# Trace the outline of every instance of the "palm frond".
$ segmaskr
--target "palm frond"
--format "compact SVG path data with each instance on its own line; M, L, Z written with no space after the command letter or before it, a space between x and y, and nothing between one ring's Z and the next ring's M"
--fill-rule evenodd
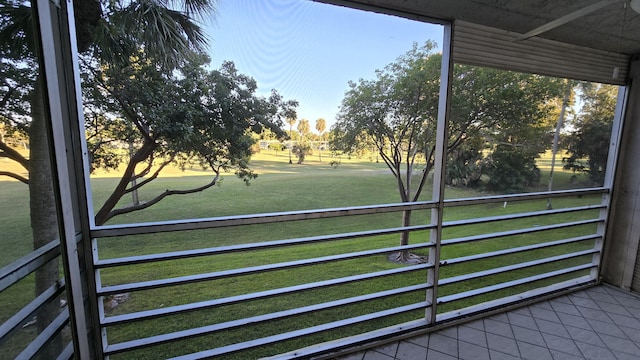
M31 7L11 1L7 1L0 5L0 52L3 58L18 60L20 59L33 57L35 44L34 38L33 19L33 15Z
M184 9L187 14L192 17L196 16L201 17L208 14L215 13L216 11L216 0L172 0L174 8L179 8Z
M195 23L188 13L171 9L157 1L147 0L133 2L112 14L109 21L111 30L105 33L113 39L109 42L119 50L129 51L130 55L141 49L150 57L168 66L176 66L181 63L194 51L201 51L205 48L207 40L201 27ZM138 49L123 49L133 45ZM102 40L110 38L103 35Z

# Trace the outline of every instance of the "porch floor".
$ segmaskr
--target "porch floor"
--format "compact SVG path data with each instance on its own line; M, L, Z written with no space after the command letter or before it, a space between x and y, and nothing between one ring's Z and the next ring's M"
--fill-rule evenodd
M557 360L587 359L600 360L640 360L640 296L608 285L601 285L501 314L423 335L341 357L340 360L414 360L418 359L437 360L466 359L471 360L501 360L514 359Z

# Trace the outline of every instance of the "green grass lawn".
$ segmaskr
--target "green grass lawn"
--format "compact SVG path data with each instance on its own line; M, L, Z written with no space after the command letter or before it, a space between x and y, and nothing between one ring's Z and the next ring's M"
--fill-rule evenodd
M112 219L109 224L170 220L400 202L395 182L383 163L341 157L338 168L330 167L330 154L309 156L305 164L288 165L288 153L265 151L253 157L251 165L260 175L249 187L231 175L226 175L221 185L201 193L170 198L148 209ZM146 235L98 239L100 259L348 232L400 226L400 212L343 218L324 219ZM388 261L384 254L367 257L183 285L130 293L130 299L109 312L109 316L196 302L372 272L405 267ZM341 285L218 307L107 328L110 343L123 341L279 311L400 287L424 283L427 273L423 270L406 274ZM378 236L160 262L100 270L103 285L113 285L218 271L397 246L400 235ZM356 305L346 306L195 338L175 344L162 345L115 357L139 359L171 356L236 343L425 300L423 290ZM16 182L2 182L0 188L3 209L2 216L4 250L0 255L0 267L30 251L27 188ZM515 236L460 245L443 246L442 258L447 259L593 233L594 225ZM277 345L235 354L229 358L245 359L268 355L423 317L421 310L305 338L282 342ZM441 268L443 278L594 247L592 240L579 243L449 266ZM575 213L447 228L442 232L445 239L596 217L595 210ZM546 209L546 200L537 200L450 208L445 210L445 220L464 219ZM590 261L590 256L442 287L441 295L451 294ZM172 169L139 194L144 200L165 189L188 188L205 182L207 174L197 169L189 169L184 173ZM33 279L29 277L0 295L0 318L4 321L32 298ZM101 204L117 181L106 172L91 179L95 204ZM473 298L443 306L440 313L524 290L520 287L479 298ZM599 197L554 199L554 209L599 203ZM554 189L572 188L572 174L556 169ZM460 198L487 195L470 189L446 188L446 198ZM412 224L427 224L430 219L430 211L413 211ZM412 233L411 243L429 241L429 231ZM423 201L431 198L431 184L422 193ZM541 190L546 188L547 172L543 169ZM429 252L424 248L415 252L425 255Z

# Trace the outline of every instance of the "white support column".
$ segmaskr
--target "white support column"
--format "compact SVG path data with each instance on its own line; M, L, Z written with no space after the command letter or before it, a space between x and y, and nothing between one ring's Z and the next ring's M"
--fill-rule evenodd
M437 207L431 211L431 223L436 224L436 228L431 230L430 239L435 245L429 252L429 263L434 264L433 268L428 270L427 281L433 285L432 289L427 290L427 301L432 304L427 310L425 315L428 322L435 325L437 310L438 286L440 258L440 251L442 232L445 180L445 165L448 136L447 126L448 122L451 90L451 83L453 75L453 62L451 54L452 50L452 24L447 24L443 26L444 30L440 82L440 87L436 136L436 146L435 151L432 200L437 202Z
M591 271L591 279L599 281L602 268L602 263L604 256L604 245L608 227L612 201L611 201L615 176L620 150L625 111L627 102L628 88L621 85L618 89L618 96L615 111L614 119L610 137L610 142L603 186L609 190L608 193L603 195L602 200L602 204L606 206L600 212L600 219L604 221L598 224L597 233L601 237L595 241L594 248L600 252L594 254L592 258L592 262L595 266ZM609 241L614 239L606 239Z
M73 6L71 0L54 3L48 0L38 0L36 4L40 31L42 56L41 62L46 88L45 107L48 111L48 130L51 141L51 157L53 172L54 189L56 197L60 240L74 348L74 357L80 359L98 358L101 347L95 341L95 332L90 330L97 328L96 319L92 314L94 305L85 303L85 294L91 299L91 294L96 292L92 285L92 270L87 271L87 264L91 264L91 259L86 259L86 248L90 249L89 228L84 174L82 146L83 130L81 111L81 100L74 25ZM77 242L77 234L81 234L81 241Z
M638 250L640 246L640 193L640 168L637 160L640 154L640 59L635 59L630 66L628 85L626 89L626 107L624 113L624 125L623 134L618 146L619 150L618 162L615 171L615 179L610 197L611 208L608 217L608 225L606 231L606 238L600 276L606 281L614 285L627 289L640 290L640 267L638 260Z

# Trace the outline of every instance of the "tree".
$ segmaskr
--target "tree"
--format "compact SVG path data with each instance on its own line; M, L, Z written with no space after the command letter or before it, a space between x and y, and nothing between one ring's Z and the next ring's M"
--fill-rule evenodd
M289 132L289 138L291 139L292 137L293 127L297 121L296 115L294 113L293 116L288 116L285 121L289 124L290 127ZM289 164L292 164L291 149L291 145L288 146L289 150Z
M323 135L326 129L326 120L323 118L318 118L316 121L315 126L316 131L317 129L319 136L320 134L321 139L324 139Z
M0 140L0 156L16 162L21 165L25 171L29 171L29 159L14 149L9 142L10 137L16 136L20 138L28 138L31 107L31 96L37 73L37 65L34 60L27 58L23 60L19 58L20 54L11 54L10 50L6 48L7 44L3 42L2 49L3 57L0 63L0 127L2 127L2 136ZM19 173L0 170L0 176L8 176L26 184L30 183L28 178Z
M485 168L485 164L483 151L486 147L484 138L478 136L469 138L463 142L457 147L449 150L447 156L447 160L445 169L446 173L446 184L458 187L474 187L479 185L481 177Z
M449 129L449 140L447 164L447 184L477 184L481 175L490 172L498 176L496 166L505 162L492 162L491 157L485 159L482 153L502 152L496 156L503 160L506 154L530 157L527 162L534 162L536 157L549 146L549 134L555 122L554 112L557 108L557 99L562 95L564 80L530 74L466 65L454 65L454 72ZM508 192L514 189L513 183L537 177L539 172L536 168L528 168L524 170L532 172L524 177L517 173L504 172L499 175L500 181L491 181L490 187L495 191ZM525 189L526 183L520 183L516 188ZM509 146L515 148L508 151L500 145ZM515 179L507 179L511 174Z
M535 158L538 153L522 146L515 146L508 143L501 143L495 148L488 159L485 172L489 177L487 184L487 189L495 192L520 193L524 191L526 187L535 185L540 179L540 172L536 165Z
M570 103L573 92L573 86L572 82L567 79L566 84L559 115L554 134L552 146L552 156L550 169L549 176L548 186L547 190L552 191L553 187L553 183L557 153L559 145L561 131L564 126L564 122L565 116L569 108ZM547 210L551 210L553 208L551 198L547 199Z
M298 159L297 163L299 164L303 164L305 159L307 155L311 155L312 154L312 150L309 144L307 143L299 143L295 145L294 144L292 151L296 156Z
M417 201L425 185L427 177L434 164L434 154L441 55L432 53L435 44L430 41L421 46L414 44L413 48L383 69L376 71L375 79L350 82L332 130L332 148L351 153L367 148L367 143L373 143L377 151L395 178L402 202ZM470 161L476 164L484 149L485 143L492 142L533 148L537 151L544 148L544 135L548 130L547 118L551 107L547 105L548 100L558 96L559 80L538 76L465 65L455 65L452 86L452 98L448 131L449 136L447 152L465 178L470 182L479 177L477 168L473 170L473 176L466 172ZM395 260L404 262L415 259L407 252L399 252ZM410 211L404 211L402 221L403 227L410 224ZM408 233L402 233L399 245L408 245ZM425 164L417 164L420 158Z
M435 146L434 142L439 84L440 57L431 53L435 47L435 43L428 41L422 47L415 44L411 50L383 69L376 71L376 78L372 80L361 79L357 82L350 82L332 130L334 136L332 148L349 152L356 150L363 139L367 138L374 143L379 154L396 179L401 201L406 202L417 200L425 184L428 173L433 165ZM426 162L419 172L415 188L413 181L417 156L420 152ZM414 256L406 251L402 251L395 255L395 261L404 262L415 260ZM410 225L411 211L403 211L402 226ZM407 245L410 235L406 232L401 235L400 245Z
M193 17L206 14L212 9L212 0L175 2L153 1L108 1L88 0L74 2L78 51L92 55L96 64L122 64L128 62L128 57L143 48L150 58L163 67L172 67L184 61L192 49L203 49L205 39L199 26L193 21ZM31 81L20 88L28 91L29 105L21 107L30 115L28 121L24 126L29 135L30 153L28 158L9 150L4 142L0 146L2 152L29 170L28 182L30 197L30 213L34 250L57 238L57 217L51 179L52 170L46 128L44 101L44 83L41 74L36 72ZM15 68L30 68L37 71L38 56L36 50L32 9L28 3L16 0L6 0L0 8L0 49L3 64L7 64L10 58ZM36 271L36 294L39 294L57 281L59 276L58 261L53 260ZM39 313L37 327L40 332L59 314L58 304L50 303ZM48 347L50 353L42 355L46 358L54 358L61 352L61 342L57 341ZM20 95L16 85L20 82L17 77L12 77L13 81L3 95ZM20 113L14 109L7 120L6 113L2 115L2 122L15 124L15 120ZM3 66L3 78L8 74Z
M305 119L301 119L298 125L297 129L300 135L301 139L302 142L306 142L307 138L308 135L310 131L310 127L309 120Z
M222 172L232 170L247 183L257 176L248 168L248 160L257 137L265 128L280 137L285 135L281 129L285 113L296 106L295 102L285 102L275 90L268 99L256 97L257 84L253 79L239 73L232 62L225 62L219 70L210 71L204 70L210 59L204 55L192 55L186 64L170 71L163 71L141 53L131 66L124 68L113 68L85 69L85 97L88 101L87 112L102 121L97 133L88 138L102 137L99 146L90 148L94 164L105 166L119 165L123 162L127 165L119 183L96 214L95 223L101 225L114 216L150 207L170 195L187 194L202 191L217 184ZM195 164L214 172L211 180L196 188L181 190L168 189L143 203L116 208L121 198L153 181L166 166L173 163L183 168ZM131 157L112 157L113 152L107 151L108 161L104 160L105 136L111 136L107 142L117 144L123 140L130 144L137 144ZM114 124L107 134L102 130ZM89 126L87 132L93 131L95 127ZM116 119L109 120L115 113ZM126 126L118 125L124 121ZM129 184L132 179L137 182Z
M589 84L581 87L581 98L584 104L573 126L577 129L569 135L565 144L569 157L563 159L565 169L583 172L587 174L591 182L601 186L604 182L604 178L609 148L612 127L614 118L617 95L617 88L611 85Z

